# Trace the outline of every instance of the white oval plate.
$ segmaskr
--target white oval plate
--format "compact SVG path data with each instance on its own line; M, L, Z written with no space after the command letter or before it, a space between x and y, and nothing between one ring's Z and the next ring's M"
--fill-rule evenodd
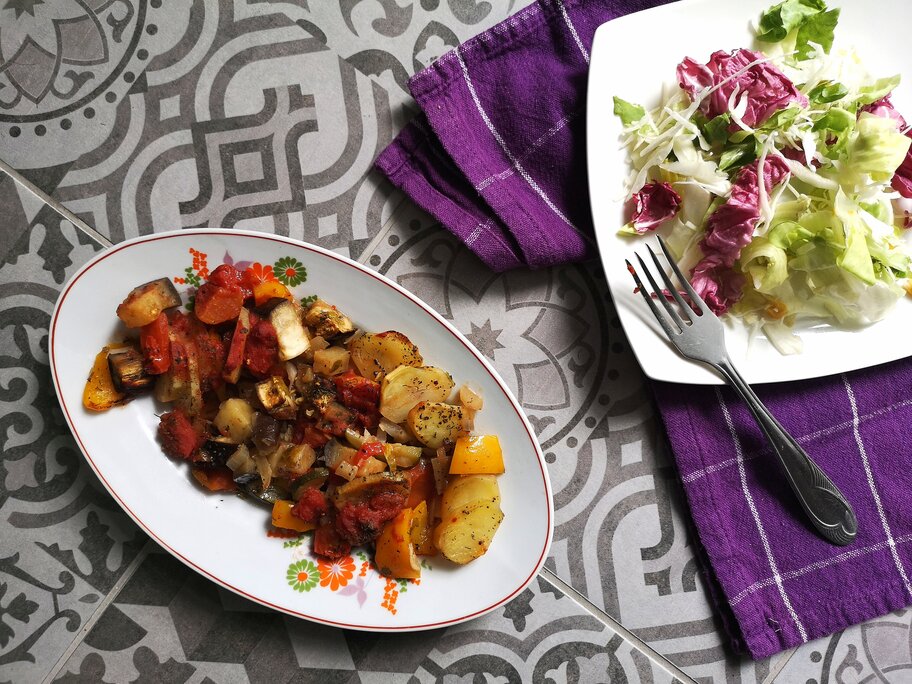
M595 34L588 88L587 123L587 157L592 210L604 269L624 329L633 350L646 375L657 380L696 384L721 384L723 380L702 365L685 360L674 351L634 287L624 262L635 249L645 250L646 240L622 239L616 231L624 222L623 198L628 167L627 152L620 146L621 123L613 113L613 95L651 107L659 105L663 84L675 87L675 67L687 55L704 63L714 51L753 46L751 23L776 0L684 0L625 16L602 25ZM781 356L763 335L752 335L739 321L727 321L726 340L731 358L749 383L790 381L833 374L879 364L912 355L912 301L905 297L888 317L876 324L859 330L845 330L823 325L801 331L805 351L799 355ZM842 7L835 37L836 46L855 46L873 75L912 74L912 54L908 49L908 27L912 21L912 4L902 0L882 0L875 5L863 2L828 2L829 7ZM904 80L892 99L900 111L912 118L912 84Z
M553 525L551 491L545 463L533 431L516 400L488 362L459 332L413 295L390 280L353 261L323 249L289 239L252 232L216 230L187 230L130 240L101 253L76 273L61 293L54 312L49 340L52 374L63 412L85 457L115 499L146 532L188 566L238 594L288 614L336 626L362 630L401 631L434 628L477 617L509 601L535 577L548 553ZM418 583L387 581L357 555L336 564L319 564L309 551L309 535L300 543L267 536L269 509L232 495L206 493L193 482L186 464L165 457L156 439L158 405L148 396L98 415L84 410L80 397L95 354L106 344L125 334L115 315L116 306L135 285L162 277L195 276L192 249L204 254L210 270L227 259L273 265L283 257L298 261L307 271L307 281L291 289L300 297L318 293L345 312L367 330L401 330L418 345L427 362L449 370L458 384L469 380L481 387L486 404L477 417L476 430L500 435L507 471L499 479L505 518L487 554L462 568L434 558Z

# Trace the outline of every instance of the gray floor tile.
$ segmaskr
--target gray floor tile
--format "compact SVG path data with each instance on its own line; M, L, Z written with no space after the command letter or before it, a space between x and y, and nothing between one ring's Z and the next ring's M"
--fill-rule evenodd
M326 47L322 33L290 5L183 2L140 4L133 14L128 33L139 36L136 43L123 48L127 66L99 64L92 67L92 83L108 72L116 77L107 89L87 89L85 106L61 119L59 103L41 100L35 112L0 114L0 156L115 242L140 234L192 226L245 227L252 218L271 217L270 231L307 240L355 256L378 231L400 197L380 175L368 173L373 159L394 135L388 92ZM58 2L35 6L33 21L22 18L4 31L4 41L25 43L52 23ZM70 50L68 33L63 39L63 51ZM25 125L29 116L42 122Z
M400 3L390 0L374 3L350 1L337 3L310 3L308 19L321 28L328 46L389 90L397 117L416 108L408 92L406 83L408 78L460 43L501 21L529 4L533 0L492 0L479 2L475 0L422 0L418 2Z
M236 682L377 682L454 681L480 676L486 681L593 681L672 682L671 675L659 668L571 600L539 579L510 604L480 619L446 629L407 634L374 634L340 630L283 616L221 590L164 553L151 553L67 662L56 680L63 682L197 681Z
M798 648L774 680L778 684L796 682L822 684L826 682L912 682L912 653L909 648L912 641L912 610L906 609L844 630L831 636L813 641Z
M48 374L47 333L50 315L62 282L97 251L97 246L47 210L42 210L12 244L0 271L0 423L0 575L0 681L31 682L43 679L136 555L145 538L107 494L83 460L65 424ZM30 210L20 206L21 216Z

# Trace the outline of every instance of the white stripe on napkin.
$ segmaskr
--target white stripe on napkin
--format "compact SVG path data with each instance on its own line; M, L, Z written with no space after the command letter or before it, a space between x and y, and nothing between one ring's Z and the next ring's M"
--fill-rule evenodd
M532 178L516 156L510 150L488 116L480 101L462 56L460 46L454 51L459 62L465 82L478 112L490 132L513 166L526 182L554 213L591 245L595 245L592 239L575 226L560 210L537 183Z
M562 0L557 0L557 4L564 20L578 47L586 63L589 64L590 60L590 56L583 44L569 16Z
M807 642L808 638L805 628L794 609L786 592L764 528L747 483L742 447L727 406L718 387L714 389L717 399L722 410L724 418L735 448L741 487L758 531L766 557L779 593L798 631L802 642Z
M897 552L896 543L892 535L890 527L885 515L882 503L874 481L865 446L861 437L859 427L860 421L854 392L846 375L842 374L842 379L846 389L851 408L853 419L853 431L867 479L868 484L873 496L880 520L886 535L886 539L890 548L891 554L908 593L912 596L912 587Z

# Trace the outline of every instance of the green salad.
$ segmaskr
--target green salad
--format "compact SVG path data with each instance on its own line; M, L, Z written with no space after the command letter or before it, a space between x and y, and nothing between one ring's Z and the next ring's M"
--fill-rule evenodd
M716 52L704 63L686 56L677 67L677 88L653 111L615 96L615 114L621 118L632 167L629 182L629 221L620 231L633 237L659 230L694 287L716 314L732 314L761 329L782 354L802 350L795 324L823 322L844 327L865 325L882 319L909 290L911 249L905 232L912 223L912 141L906 122L890 101L900 76L870 74L856 51L833 45L839 9L829 9L822 0L785 0L762 13L754 29L758 48Z

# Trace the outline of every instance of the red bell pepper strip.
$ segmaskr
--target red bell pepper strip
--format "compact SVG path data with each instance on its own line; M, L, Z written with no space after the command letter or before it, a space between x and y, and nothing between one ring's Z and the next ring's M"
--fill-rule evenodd
M162 311L154 321L141 328L140 335L140 345L144 356L146 373L157 375L167 372L171 365L171 355L168 318Z

